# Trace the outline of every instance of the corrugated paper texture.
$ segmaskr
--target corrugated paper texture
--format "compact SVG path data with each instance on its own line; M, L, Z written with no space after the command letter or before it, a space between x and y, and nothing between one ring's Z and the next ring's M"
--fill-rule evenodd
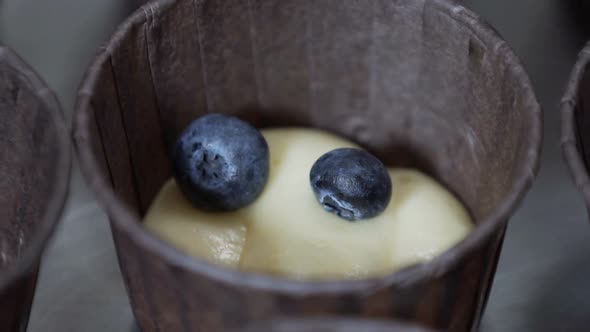
M25 330L35 288L38 265L42 251L59 218L65 199L70 163L70 149L69 136L54 97L31 70L15 54L0 45L0 331L14 332Z
M486 301L506 223L536 173L541 137L541 113L525 72L506 44L475 15L453 1L436 0L313 0L289 1L267 0L160 0L145 5L121 27L88 72L80 91L76 136L84 171L111 216L120 261L136 316L143 331L223 331L276 315L305 315L326 314L400 318L454 331L469 331L477 321ZM258 126L310 126L332 131L359 142L389 165L417 167L433 175L457 194L470 210L478 225L468 239L428 264L414 266L383 279L319 284L296 282L223 270L178 253L146 232L138 222L170 172L169 147L190 120L212 111L236 115Z

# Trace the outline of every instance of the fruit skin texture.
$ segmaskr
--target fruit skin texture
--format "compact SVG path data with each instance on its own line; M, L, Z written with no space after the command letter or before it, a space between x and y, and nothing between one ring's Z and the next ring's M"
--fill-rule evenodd
M326 211L333 213L344 219L351 221L375 217L385 210L391 198L392 188L391 180L386 167L379 159L364 150L352 148L341 148L330 151L319 158L312 167L310 174L310 180L312 188L317 199Z
M233 211L254 202L263 190L268 179L269 167L269 154L267 142L258 130L249 124L237 118L220 114L209 114L193 121L183 132L179 137L175 145L173 156L174 175L182 192L195 207L207 211Z

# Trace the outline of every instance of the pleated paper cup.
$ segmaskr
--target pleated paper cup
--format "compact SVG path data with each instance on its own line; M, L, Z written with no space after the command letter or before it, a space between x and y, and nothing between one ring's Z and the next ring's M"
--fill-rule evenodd
M536 173L541 140L541 111L526 73L507 44L476 15L456 2L443 0L297 1L260 0L163 0L147 3L121 26L91 66L80 88L75 123L75 139L85 176L110 216L117 251L136 319L144 331L229 331L259 320L279 316L343 315L404 319L451 331L467 331L479 321L492 281L506 224L528 189ZM430 174L456 194L471 212L476 224L472 233L457 245L428 263L415 265L382 278L353 281L306 282L228 270L181 253L148 232L140 222L164 182L171 177L170 148L181 131L192 119L213 112L235 115L259 127L308 126L340 134L366 147L389 165L416 167Z
M580 53L571 75L561 106L562 122L562 140L561 144L563 153L573 178L577 187L583 196L589 213L590 213L590 179L588 175L588 163L590 160L590 70L590 43L588 43Z
M26 328L36 285L38 269L43 251L60 217L66 197L69 180L71 157L71 148L69 136L61 111L55 97L29 66L10 50L0 45L0 331L15 332L24 332Z

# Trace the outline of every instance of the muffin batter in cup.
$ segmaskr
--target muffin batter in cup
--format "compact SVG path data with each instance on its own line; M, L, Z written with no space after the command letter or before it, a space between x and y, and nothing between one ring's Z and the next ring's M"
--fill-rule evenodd
M385 275L408 265L426 261L445 251L466 236L473 225L468 213L459 201L436 181L421 172L412 169L388 168L393 190L391 201L384 212L373 218L350 222L323 210L315 198L309 182L310 169L318 158L329 151L339 148L359 146L344 138L315 129L295 128L275 128L261 131L269 144L270 164L269 178L262 194L252 204L233 212L207 212L194 207L184 196L173 179L165 184L145 217L145 226L184 252L227 267L299 279L357 279Z

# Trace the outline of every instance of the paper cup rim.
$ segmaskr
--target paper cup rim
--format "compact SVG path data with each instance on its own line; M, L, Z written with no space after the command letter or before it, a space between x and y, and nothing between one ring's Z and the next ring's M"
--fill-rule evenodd
M585 72L589 68L590 60L590 42L588 42L578 55L577 60L571 73L569 79L564 95L561 101L561 119L562 123L561 142L562 152L571 175L577 188L583 195L586 206L590 208L590 178L586 167L579 152L578 147L581 143L578 139L575 115L575 110L577 102L581 81Z
M527 138L529 143L525 158L509 193L490 216L482 220L464 240L429 262L411 266L384 277L360 280L314 281L298 281L266 275L231 270L217 266L179 251L158 238L142 227L139 216L121 201L117 197L104 177L99 176L98 162L91 152L89 124L89 100L92 95L101 66L108 61L111 52L121 44L131 29L149 20L152 15L169 9L181 0L157 0L149 3L140 8L120 26L89 68L80 86L75 114L73 137L84 175L108 214L116 229L124 233L137 245L163 259L171 265L212 279L221 283L291 295L304 296L308 294L371 294L374 290L386 287L400 287L443 275L454 267L470 253L484 245L501 229L506 225L508 219L518 206L530 187L538 171L542 137L542 121L541 110L529 79L518 58L497 33L478 16L455 1L447 0L426 0L431 4L436 6L457 21L469 27L482 42L501 54L507 65L515 74L518 84L523 88L528 120L531 128Z

